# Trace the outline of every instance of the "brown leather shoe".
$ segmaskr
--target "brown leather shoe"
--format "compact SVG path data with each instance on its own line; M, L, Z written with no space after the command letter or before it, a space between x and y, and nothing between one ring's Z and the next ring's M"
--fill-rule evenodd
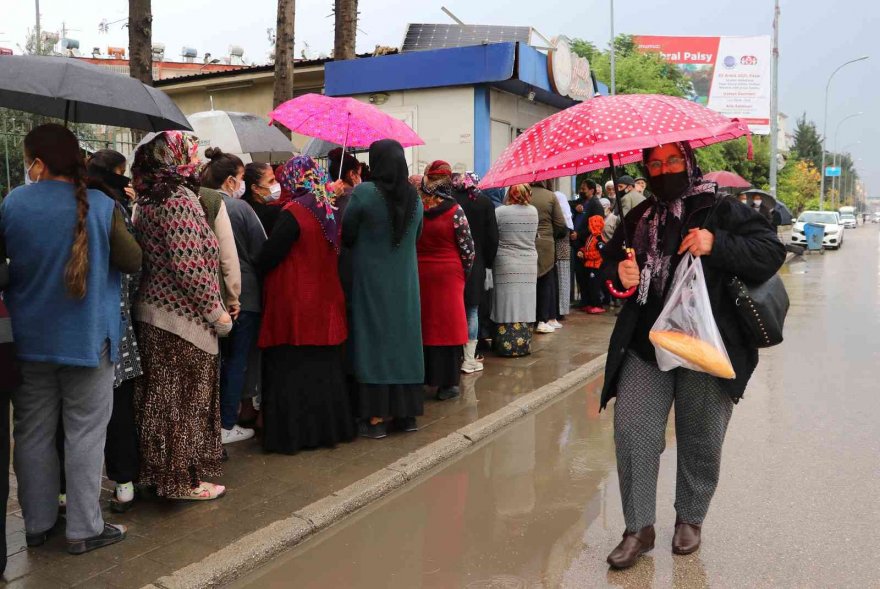
M701 543L701 526L699 525L686 523L676 519L675 531L672 543L672 553L679 555L688 555L698 550Z
M654 525L644 527L638 533L625 532L622 540L618 546L609 554L607 561L610 566L616 569L625 569L633 566L641 555L653 549L655 540L655 534Z

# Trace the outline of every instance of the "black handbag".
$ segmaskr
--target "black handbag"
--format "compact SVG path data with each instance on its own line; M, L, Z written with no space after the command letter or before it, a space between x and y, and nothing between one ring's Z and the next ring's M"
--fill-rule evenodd
M766 348L775 346L783 342L783 331L784 323L790 304L786 289L781 277L777 274L763 283L747 283L734 275L726 280L725 286L736 308L740 323L750 342L757 348ZM717 198L701 228L706 228L722 198Z
M778 274L765 282L758 284L749 284L734 275L725 283L736 308L740 323L752 344L759 348L771 347L782 343L784 322L790 305L789 299L782 280Z

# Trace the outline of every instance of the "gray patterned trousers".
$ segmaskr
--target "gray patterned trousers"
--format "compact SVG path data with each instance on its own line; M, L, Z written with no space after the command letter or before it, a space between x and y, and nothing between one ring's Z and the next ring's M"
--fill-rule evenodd
M676 513L683 522L701 524L706 515L719 479L722 446L734 403L716 378L706 374L685 369L663 372L654 364L646 362L630 351L624 363L619 381L614 412L614 434L622 504L627 530L633 533L656 522L656 489L661 455L665 448L665 432L669 413L674 402L677 449Z

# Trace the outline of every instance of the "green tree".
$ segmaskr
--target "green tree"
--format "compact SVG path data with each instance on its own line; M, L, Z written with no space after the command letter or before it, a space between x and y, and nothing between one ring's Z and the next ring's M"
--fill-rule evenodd
M783 168L779 176L777 195L782 202L791 210L794 215L799 215L802 211L813 208L818 208L820 178L819 171L810 160L800 159L798 154L792 154L796 157Z
M728 171L736 173L759 188L765 188L769 182L769 160L770 144L768 136L753 136L753 159L748 159L748 140L744 137L735 140L715 144L708 147L696 150L697 159L702 171L706 173L714 171Z
M690 89L690 83L684 76L680 69L664 60L657 54L645 54L637 52L631 35L620 35L615 40L616 56L616 90L618 94L661 94L677 96L685 96ZM597 79L610 85L610 51L600 50L591 42L576 38L572 43L572 49L574 53L588 60Z
M798 119L795 131L795 138L793 148L799 155L801 159L806 159L811 161L816 169L821 168L822 152L822 139L817 130L814 122L807 120L805 112L799 120Z

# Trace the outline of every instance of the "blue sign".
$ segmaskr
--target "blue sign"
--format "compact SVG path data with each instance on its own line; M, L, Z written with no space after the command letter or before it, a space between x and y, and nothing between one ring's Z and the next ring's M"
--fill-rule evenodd
M837 177L841 176L842 167L827 166L825 170L825 177Z

